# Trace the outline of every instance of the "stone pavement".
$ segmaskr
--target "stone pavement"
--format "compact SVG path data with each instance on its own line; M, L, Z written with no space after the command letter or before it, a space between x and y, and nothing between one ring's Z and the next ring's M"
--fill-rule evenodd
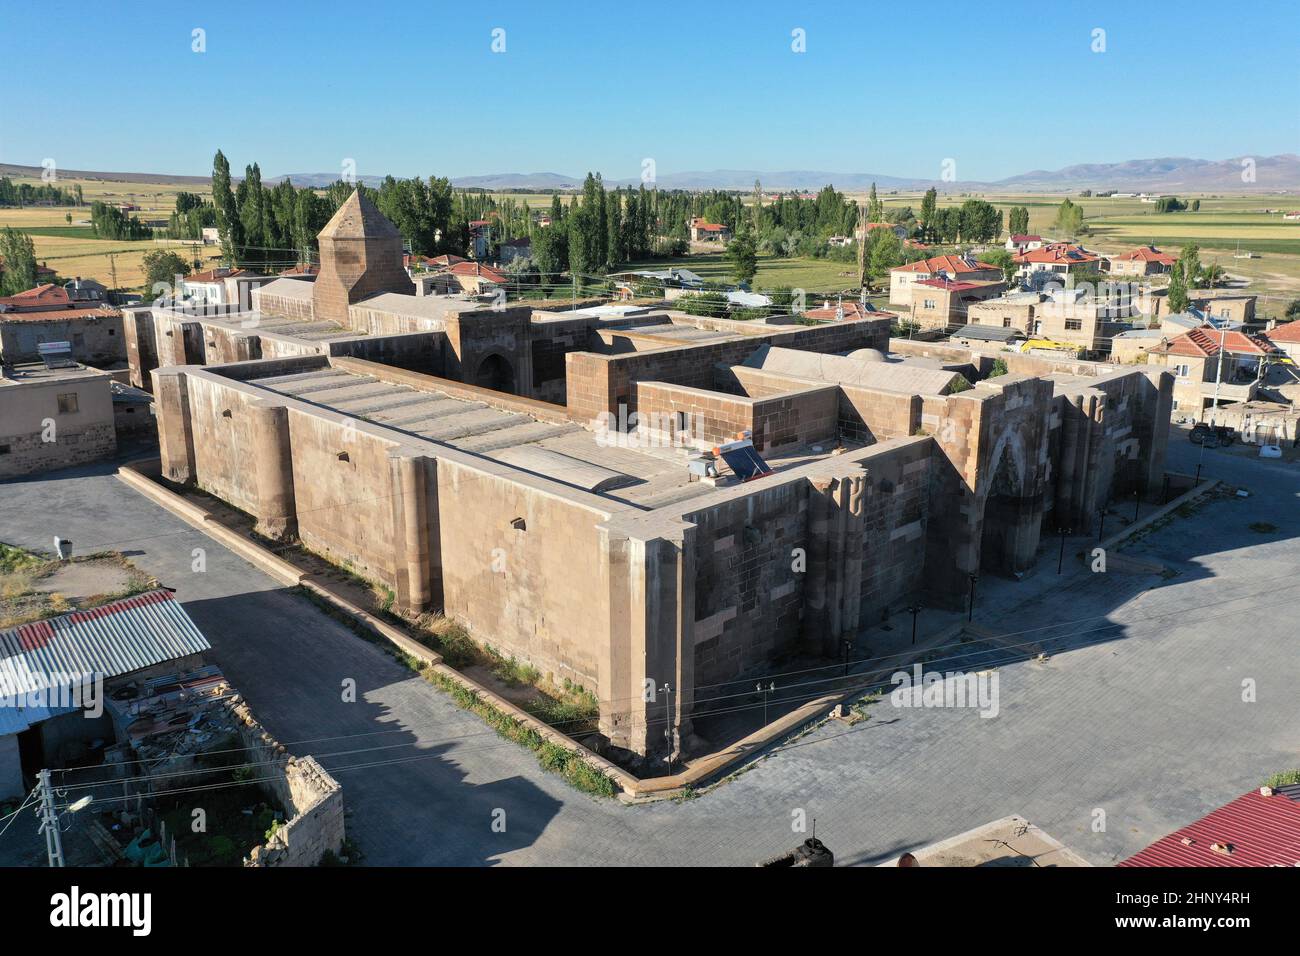
M982 589L975 623L1001 633L1050 627L1084 645L1039 663L1017 662L999 667L1000 715L986 720L972 710L909 710L881 701L855 727L831 721L785 743L727 783L692 801L631 807L577 793L377 649L113 478L107 468L86 468L0 486L0 541L47 548L54 533L73 538L79 550L115 546L174 588L215 648L217 659L269 729L296 753L314 753L344 784L350 831L371 864L527 865L746 864L787 850L804 836L791 831L796 811L803 811L841 863L871 863L1018 812L1096 864L1112 863L1256 785L1270 772L1300 765L1300 662L1293 620L1300 584L1293 572L1300 559L1300 473L1294 465L1218 456L1207 450L1205 474L1250 487L1252 498L1220 500L1143 538L1126 552L1179 572L1170 579L1148 573L1092 574L1080 564L1057 581L1055 552L1046 541L1036 576ZM1171 442L1171 468L1184 470L1191 445ZM358 681L359 702L342 703L339 685L346 676ZM207 572L191 573L192 549L206 549ZM1257 702L1242 702L1242 681L1255 681ZM504 834L490 826L498 808L507 814ZM1105 812L1105 832L1092 832L1097 809ZM895 616L896 632L910 636L910 621ZM1249 530L1256 521L1274 524L1274 534Z

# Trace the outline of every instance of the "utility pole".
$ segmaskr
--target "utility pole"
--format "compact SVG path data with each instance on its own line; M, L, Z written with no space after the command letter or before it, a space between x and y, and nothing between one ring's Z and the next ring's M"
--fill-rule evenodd
M672 721L672 709L670 699L672 690L670 684L666 683L659 689L665 695L665 728L664 735L667 743L668 753L667 759L669 776L673 773L674 757L674 747Z
M1215 425L1216 421L1220 386L1222 378L1223 365L1223 361L1226 343L1226 330L1227 332L1226 320L1224 320L1225 324L1221 328L1221 334L1220 349L1217 366L1211 418L1210 425Z
M38 788L40 792L40 813L41 821L40 832L45 833L49 867L61 867L65 865L59 824L54 805L54 794L50 779L49 769L42 769L38 775Z
M918 616L922 608L920 605L914 604L909 606L906 610L912 614L912 635L911 644L915 647L917 634L917 622Z

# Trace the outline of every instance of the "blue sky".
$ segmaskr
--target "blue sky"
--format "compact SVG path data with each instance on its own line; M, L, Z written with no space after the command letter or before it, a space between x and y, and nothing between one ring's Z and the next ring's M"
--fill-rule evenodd
M660 174L717 168L827 170L938 178L943 159L954 158L961 180L990 180L1037 168L1180 154L1210 159L1300 151L1300 125L1295 104L1300 17L1294 2L1068 3L658 3L294 3L6 2L0 21L0 60L10 93L0 102L0 161L37 165L48 156L62 168L206 174L219 147L238 169L256 159L265 174L336 171L351 156L359 174L438 175L549 171L578 176L592 168L613 179L637 176L643 158L653 157ZM193 29L206 30L206 53L191 52ZM505 30L505 53L491 52L493 29ZM806 53L791 51L794 29L806 31ZM1097 28L1105 30L1105 53L1091 51Z

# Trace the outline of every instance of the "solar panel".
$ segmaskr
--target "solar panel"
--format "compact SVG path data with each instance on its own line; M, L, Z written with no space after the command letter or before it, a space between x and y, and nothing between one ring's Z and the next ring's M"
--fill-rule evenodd
M38 343L37 347L38 353L47 369L74 368L79 366L72 358L71 344L66 341Z

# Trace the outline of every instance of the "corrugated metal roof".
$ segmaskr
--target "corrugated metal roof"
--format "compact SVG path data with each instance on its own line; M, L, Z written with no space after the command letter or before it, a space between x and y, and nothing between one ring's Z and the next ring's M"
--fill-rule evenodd
M24 625L0 632L0 734L13 733L63 710L15 705L54 689L72 687L90 677L112 678L210 649L210 645L169 591L159 589L90 609Z
M1281 865L1292 868L1300 863L1300 792L1293 794L1294 788L1282 788L1267 798L1255 790L1246 794L1195 822L1157 841L1137 854L1117 864L1124 867L1253 867ZM1210 848L1215 843L1232 847L1232 853L1218 852Z

